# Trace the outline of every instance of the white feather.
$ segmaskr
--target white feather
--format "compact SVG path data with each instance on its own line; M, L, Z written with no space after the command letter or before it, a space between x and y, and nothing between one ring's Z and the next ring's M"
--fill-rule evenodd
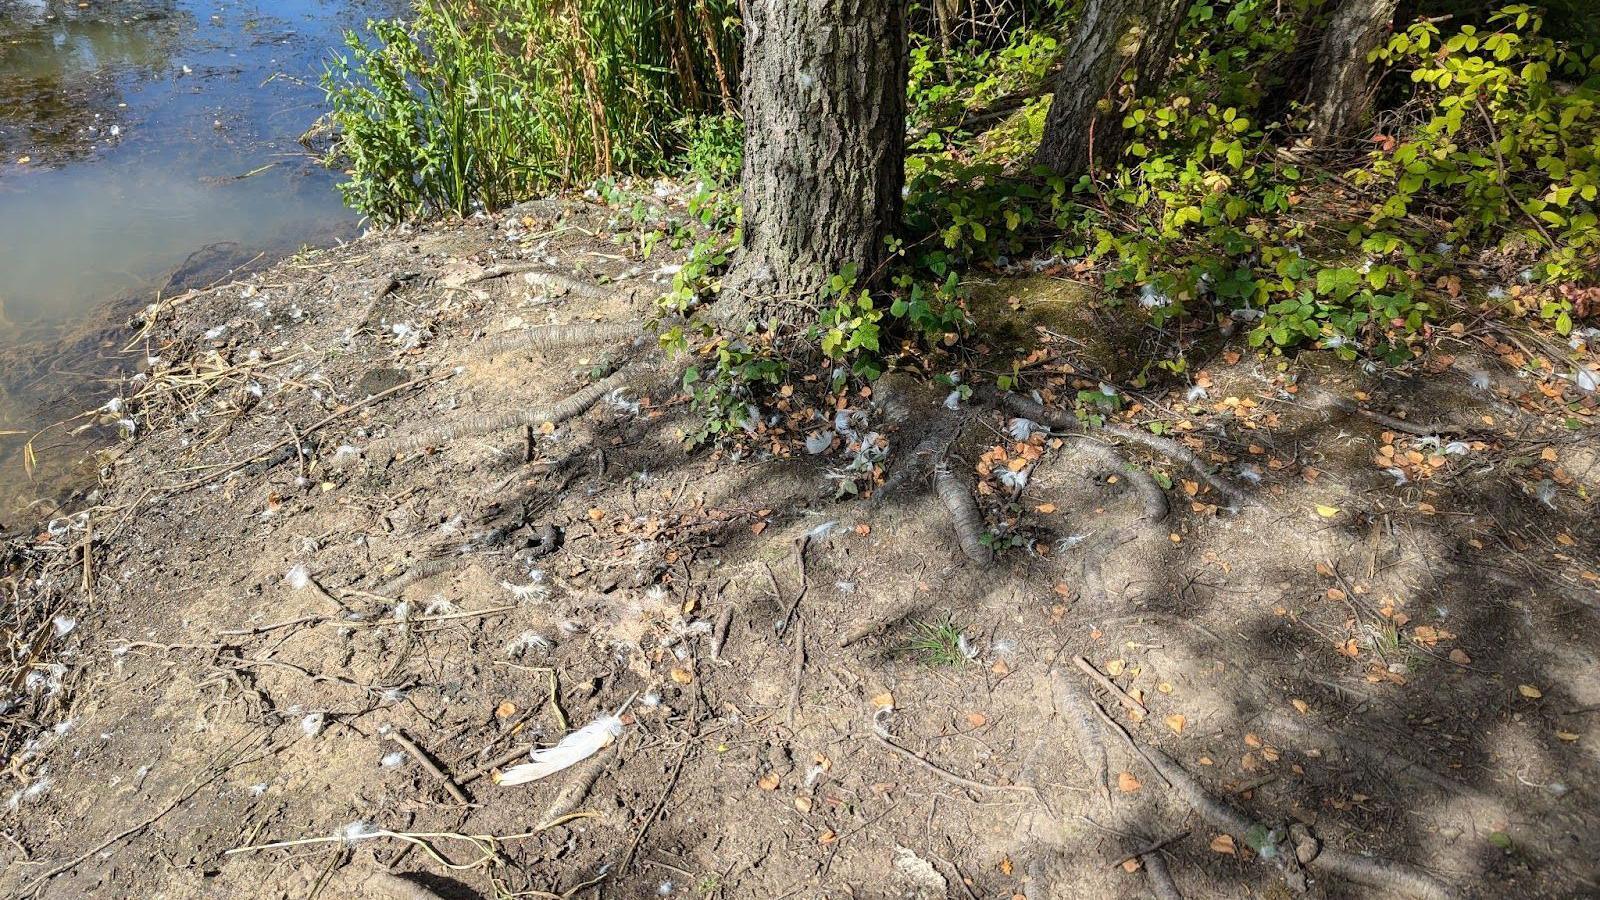
M612 743L623 731L622 719L614 715L606 715L567 735L553 747L533 750L530 754L530 762L506 769L497 779L497 783L504 786L525 784L540 780L564 770L590 757Z

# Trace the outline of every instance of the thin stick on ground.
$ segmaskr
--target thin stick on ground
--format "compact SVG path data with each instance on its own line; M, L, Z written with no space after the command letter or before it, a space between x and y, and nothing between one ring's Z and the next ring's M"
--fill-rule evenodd
M1124 727L1109 716L1101 706L1092 700L1088 700L1100 720L1120 738L1130 751L1144 759L1162 780L1166 781L1165 774L1154 763L1139 744L1135 742Z
M980 793L991 793L1004 791L1025 793L1031 796L1037 796L1035 789L1024 785L995 785L969 779L949 771L929 761L918 754L886 738L875 728L868 733L871 739L884 748L939 778L957 786Z
M1099 685L1114 696L1128 709L1141 715L1148 715L1149 711L1142 703L1111 681L1083 656L1075 656L1073 661L1075 665Z
M427 771L440 783L453 799L464 805L471 804L469 798L451 776L447 773L425 752L410 738L397 728L391 728L388 736L403 748Z

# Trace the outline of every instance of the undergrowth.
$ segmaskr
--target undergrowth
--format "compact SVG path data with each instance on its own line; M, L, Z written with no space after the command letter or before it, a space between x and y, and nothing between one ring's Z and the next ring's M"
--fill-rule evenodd
M603 174L658 171L679 144L674 124L686 115L732 109L736 92L737 8L728 0L674 0L662 4L630 0L472 0L417 0L413 18L370 22L368 38L351 31L346 37L348 55L333 61L323 80L336 139L329 157L349 170L343 192L350 206L381 222L498 208L552 187L578 185Z

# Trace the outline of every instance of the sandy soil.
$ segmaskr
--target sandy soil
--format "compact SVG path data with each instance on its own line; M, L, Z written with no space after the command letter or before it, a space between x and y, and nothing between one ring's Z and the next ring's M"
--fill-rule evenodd
M808 380L733 452L685 449L692 416L676 381L682 363L642 350L600 403L556 426L469 433L485 417L550 408L617 362L609 346L495 353L493 336L543 325L641 322L675 252L638 259L599 203L535 202L493 219L373 236L148 310L140 345L152 360L111 416L134 420L138 433L108 456L85 512L5 547L9 698L3 701L8 768L0 887L8 897L822 897L1005 898L1314 896L1574 897L1600 894L1600 669L1596 656L1595 434L1592 399L1558 371L1568 353L1480 328L1439 333L1431 352L1402 368L1368 370L1311 352L1290 363L1225 345L1200 354L1186 383L1133 392L1126 363L1144 337L1054 278L981 285L980 320L1048 405L1112 381L1119 423L1153 423L1247 495L1235 504L1182 462L1104 432L1053 434L975 395L952 411L925 379L895 374L871 390L817 398ZM588 762L534 784L500 785L494 773L620 709L621 735ZM936 449L959 487L973 486L990 538L964 553L919 447ZM575 280L570 290L535 276L480 277L510 259ZM398 437L445 424L459 433L389 457Z

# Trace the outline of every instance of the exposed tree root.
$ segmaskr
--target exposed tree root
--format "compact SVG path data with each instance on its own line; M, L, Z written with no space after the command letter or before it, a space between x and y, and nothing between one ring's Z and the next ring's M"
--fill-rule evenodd
M1315 851L1315 855L1300 860L1306 865L1332 873L1350 881L1408 896L1430 900L1449 900L1454 896L1449 888L1430 875L1415 867L1388 860L1361 856L1322 846L1318 848L1315 839L1300 841L1297 852ZM1294 830L1308 834L1302 825Z
M443 900L442 896L420 884L388 872L376 871L366 876L362 883L363 888L378 891L389 900Z
M1479 790L1449 777L1392 750L1380 750L1376 744L1359 738L1348 738L1328 727L1312 724L1268 708L1261 713L1260 720L1265 728L1282 732L1335 747L1350 758L1359 758L1371 765L1394 776L1418 780L1447 793L1480 803L1493 804L1494 800Z
M1257 848L1262 858L1279 866L1292 888L1303 891L1306 886L1302 865L1326 871L1369 886L1383 888L1426 900L1449 900L1453 895L1448 887L1415 867L1393 861L1362 857L1331 849L1323 849L1303 826L1293 830L1295 847L1289 847L1290 832L1280 828L1267 828L1210 795L1193 775L1155 747L1145 747L1144 753L1147 760L1170 784L1179 797L1212 825Z
M440 556L421 559L412 565L403 573L377 587L373 593L387 597L394 597L405 588L417 581L449 571L458 565L457 557L450 556Z
M1152 893L1157 900L1184 900L1183 895L1178 889L1169 872L1159 850L1155 850L1138 856L1143 866Z
M1209 464L1178 442L1140 429L1110 424L1100 427L1099 432L1115 439L1141 446L1186 467L1219 494L1228 499L1230 509L1250 504L1251 500L1245 491L1222 476ZM1018 415L1047 425L1056 430L1070 432L1085 432L1083 425L1072 415L1051 409L1027 397L1012 392L1001 395L1001 401L1006 408Z
M487 357L521 351L543 351L628 342L635 343L647 337L647 332L634 323L603 322L583 324L550 325L499 333L489 337L469 350L469 355Z
M1462 429L1456 426L1431 423L1416 423L1362 407L1355 401L1323 389L1312 388L1307 392L1311 407L1326 418L1331 417L1331 412L1336 410L1368 419L1386 429L1416 436L1435 436L1461 433Z
M572 770L567 782L548 806L534 830L543 831L573 813L582 802L607 766L614 753L604 750L581 763Z
M526 426L540 427L546 423L558 424L585 412L610 392L626 385L626 372L619 371L580 390L548 408L512 410L469 417L458 422L421 429L410 434L373 441L365 450L370 460L384 460L400 454L441 445L462 437L480 435Z
M544 271L545 266L537 263L505 263L490 268L465 280L464 284L477 284L512 275L520 275L527 284L550 291L556 291L594 299L603 299L612 296L613 292L603 287L565 275Z
M983 519L970 488L944 465L940 465L935 471L935 489L949 514L962 550L969 559L981 565L987 565L993 563L993 550L981 540L984 534Z
M1111 447L1088 438L1082 438L1074 442L1081 455L1088 457L1099 465L1102 472L1116 475L1127 480L1133 488L1143 507L1143 517L1146 521L1155 522L1165 519L1170 510L1165 493L1150 475L1144 470L1131 464Z
M1078 743L1078 753L1089 770L1097 791L1108 808L1111 800L1107 777L1107 755L1092 708L1092 701L1077 684L1058 671L1052 671L1051 678L1054 693L1060 703L1067 723Z
M885 630L905 619L924 605L918 600L904 600L894 606L884 614L857 624L838 639L837 645L842 649Z

